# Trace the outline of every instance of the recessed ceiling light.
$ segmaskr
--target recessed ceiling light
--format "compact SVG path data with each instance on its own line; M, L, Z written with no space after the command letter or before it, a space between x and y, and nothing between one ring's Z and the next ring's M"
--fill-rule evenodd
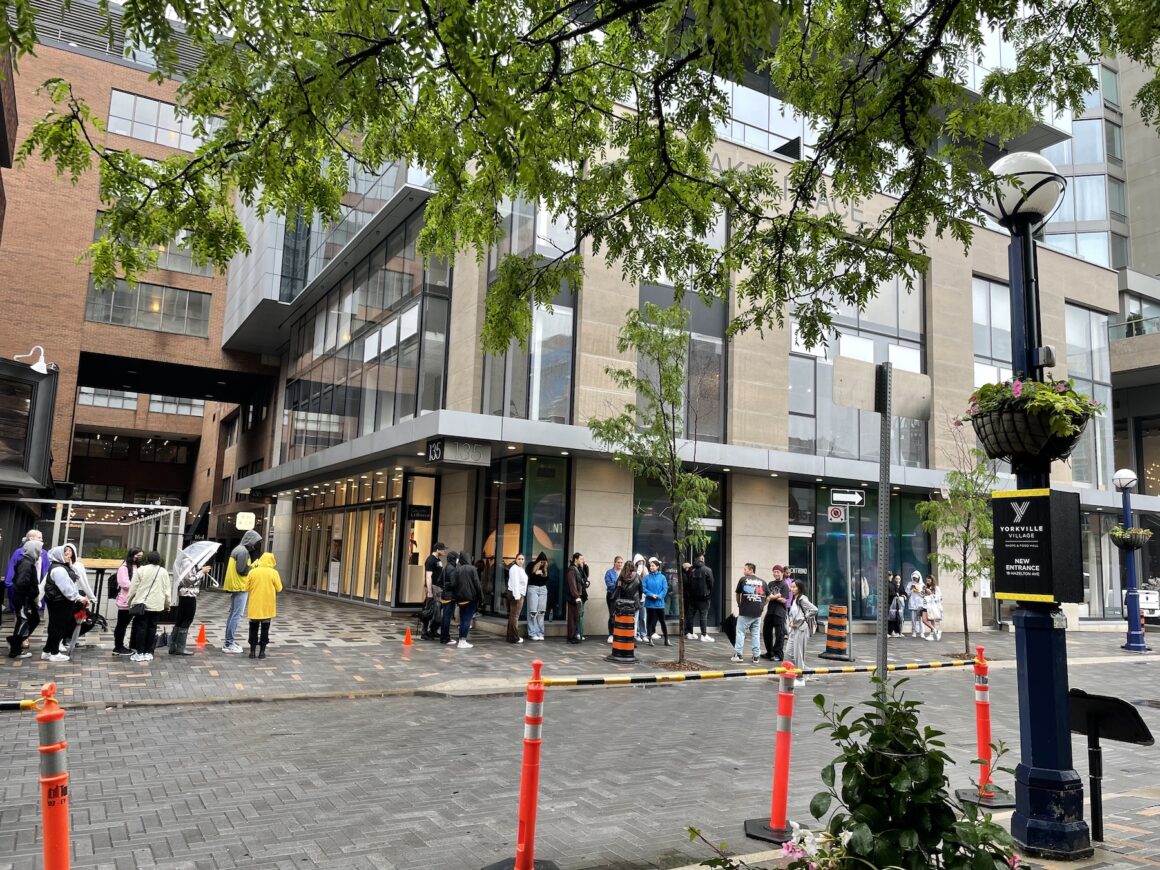
M568 456L570 452L566 451L562 451L561 450L560 455L564 456Z
M376 476L383 476L385 472L379 471L377 473L376 471Z
M863 482L859 485L863 487L868 487L869 485L868 483L864 482Z
M778 475L776 472L772 472L771 474L770 472L770 476L775 478L779 476Z
M513 451L517 449L515 445L508 445L506 449L511 450Z
M394 470L399 471L401 471L403 467L399 466L395 466Z
M723 472L727 472L726 473L731 471L731 468L727 467L726 467L722 469Z
M816 482L822 482L823 480L823 478L821 477L817 477L815 478Z
M421 451L417 451L416 455L421 456L425 456L425 452Z

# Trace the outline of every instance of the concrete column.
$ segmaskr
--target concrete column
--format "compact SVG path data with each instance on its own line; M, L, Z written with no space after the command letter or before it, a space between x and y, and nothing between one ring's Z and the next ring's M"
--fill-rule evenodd
M636 400L634 395L618 388L606 374L606 367L620 367L634 365L632 354L622 355L617 351L618 336L627 311L639 307L639 288L624 281L618 268L608 268L602 256L592 257L590 244L585 244L584 281L575 318L576 361L573 423L584 426L591 417L602 418L622 413L625 404Z
M573 463L573 497L569 552L582 552L590 567L590 589L585 614L585 631L594 639L604 640L608 612L602 577L618 554L631 560L633 517L633 477L627 470L612 460L581 458Z
M788 556L788 482L781 478L738 475L729 475L727 486L727 514L725 548L726 575L720 582L731 591L741 575L743 563L752 562L757 565L759 575L768 579L771 565L787 562ZM730 591L723 613L736 612L735 600Z
M483 324L486 289L486 265L478 263L473 252L461 252L455 259L453 270L448 351L445 406L448 410L478 412L481 406L483 362L479 339Z
M465 548L477 558L480 554L474 551L474 541L468 540L469 531L474 527L475 487L475 471L467 470L443 475L440 481L438 514L439 522L437 531L439 539L458 552Z

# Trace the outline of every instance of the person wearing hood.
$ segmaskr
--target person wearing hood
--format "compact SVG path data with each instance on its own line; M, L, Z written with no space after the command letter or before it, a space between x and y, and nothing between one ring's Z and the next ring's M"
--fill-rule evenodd
M276 596L283 588L279 573L276 569L276 560L272 553L264 553L257 561L247 576L248 607L247 614L249 621L249 658L266 658L266 649L269 642L269 633L271 621L276 615Z
M450 628L457 604L458 581L457 576L460 554L455 551L449 551L444 548L443 552L446 559L446 566L442 569L439 579L439 584L436 588L440 607L439 614L439 643L446 645L454 645L458 642L450 638Z
M227 566L224 588L231 596L225 631L225 641L222 650L227 653L240 654L243 650L236 642L236 632L242 616L246 612L248 576L252 563L262 552L262 540L260 534L252 529L244 533L240 543L231 553Z
M19 614L19 610L16 604L15 589L15 569L25 555L24 544L34 540L41 543L40 566L40 578L46 576L49 568L49 561L47 553L43 549L43 536L40 530L34 528L27 531L20 545L15 548L8 564L5 579L6 595L8 606L11 612ZM4 608L0 606L0 612Z
M636 618L636 642L641 643L648 641L647 628L647 615L642 598L642 603L638 608ZM636 553L633 558L634 573L638 580L643 581L648 572L647 564L642 554Z
M474 646L467 640L475 613L483 597L482 587L478 572L472 561L469 552L460 552L455 573L455 596L459 609L459 639L457 645L457 649L469 649ZM449 622L445 617L445 626Z
M530 641L543 641L545 637L544 622L547 609L549 570L547 553L540 551L528 572L527 607L527 632Z
M133 617L132 644L134 652L130 660L136 662L152 661L157 631L157 625L160 617L172 604L172 580L167 570L162 566L160 553L155 550L149 553L146 559L147 564L136 571L131 583L126 605L131 610L139 604L144 610Z
M117 594L115 600L117 611L117 619L114 630L114 645L113 656L129 656L134 652L124 644L126 632L133 618L128 608L128 596L133 576L141 564L145 555L142 549L133 547L128 550L124 563L118 567L116 574Z
M24 649L25 643L39 624L40 619L38 603L40 583L44 575L42 568L43 545L40 539L28 538L21 548L21 559L15 564L12 589L16 606L15 626L12 634L8 638L10 658L27 658L32 655Z
M912 639L924 637L925 633L923 622L924 600L925 588L921 573L916 570L913 571L907 586L908 607L910 612L911 632Z
M69 660L68 656L60 651L61 642L71 635L76 625L75 615L79 610L89 607L90 601L78 585L79 577L73 567L76 557L76 549L71 543L49 550L50 569L46 578L44 596L49 618L49 623L46 642L42 654L42 659L51 662L64 662Z

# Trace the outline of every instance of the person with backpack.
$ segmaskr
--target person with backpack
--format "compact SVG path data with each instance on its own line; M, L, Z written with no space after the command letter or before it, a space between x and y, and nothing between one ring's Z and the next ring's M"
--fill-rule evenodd
M710 608L715 579L712 571L705 563L704 554L697 554L688 575L688 586L686 639L693 640L697 638L696 629L699 620L700 640L704 642L713 642L714 638L709 635L707 627L707 618Z
M792 599L788 614L790 633L790 642L791 658L797 670L804 670L806 666L806 654L809 637L816 631L818 609L808 598L801 579L794 578L791 585ZM795 686L803 686L806 681L805 675L799 675L795 682Z
M457 649L470 649L474 646L468 640L469 632L476 612L484 599L480 577L469 553L460 552L455 572L456 597L459 609L459 639L457 645Z
M141 548L132 547L128 551L123 563L116 571L117 594L115 600L117 611L117 619L114 629L114 643L113 656L131 656L134 651L125 645L125 636L133 618L128 608L128 595L131 585L132 578L140 566L145 554Z
M6 596L9 609L15 614L19 614L19 609L16 603L15 586L15 569L25 555L24 544L31 540L41 543L39 576L42 578L47 575L49 568L49 561L47 552L43 550L43 536L41 530L33 528L27 531L20 545L15 548L8 564L5 576Z
M900 583L896 585L892 582L887 590L890 594L888 616L888 637L902 637L902 627L906 604L906 599L902 592Z
M440 625L439 642L444 645L456 645L457 641L451 639L450 634L451 623L459 600L458 573L459 553L455 551L447 551L445 548L442 552L446 559L446 566L440 569L437 586L440 609Z
M79 578L73 567L76 557L76 548L71 543L52 549L49 553L50 568L44 583L44 598L49 618L47 637L41 659L52 662L65 662L70 658L60 650L61 642L70 637L76 626L76 612L89 607L90 601L78 586Z
M21 550L23 556L14 566L12 587L16 609L16 614L13 632L8 638L10 658L28 658L32 653L25 651L25 644L40 622L38 602L41 581L43 576L42 567L42 540L30 537L24 543Z
M172 604L172 579L162 564L159 552L153 551L148 554L145 566L137 570L132 580L127 600L128 609L133 612L132 645L134 653L129 660L136 662L152 662L158 621L160 617Z

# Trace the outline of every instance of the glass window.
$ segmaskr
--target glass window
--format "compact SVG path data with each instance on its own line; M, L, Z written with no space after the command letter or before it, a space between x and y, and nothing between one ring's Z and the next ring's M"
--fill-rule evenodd
M1103 99L1107 102L1118 107L1120 104L1120 97L1117 73L1108 67L1100 66L1100 76L1099 76L1102 89Z
M79 387L78 404L91 406L133 410L137 408L138 393L127 391L87 387Z
M1088 310L1067 304L1065 319L1067 347L1067 362L1069 374L1073 377L1092 377L1091 354L1092 353L1090 320Z
M184 416L202 417L204 413L204 400L156 395L151 395L149 408L150 412L155 412L173 414Z
M814 372L815 364L813 358L790 355L789 360L789 409L790 413L805 414L812 416L815 414L815 376Z
M1109 121L1105 121L1105 140L1107 157L1108 161L1117 165L1122 165L1123 159L1123 150L1122 129L1120 126Z
M901 370L917 373L923 373L921 351L917 348L891 344L888 348L888 361Z
M1131 265L1130 244L1129 238L1120 234L1112 233L1110 237L1111 243L1111 266L1118 269L1127 267Z
M1102 119L1075 121L1073 126L1072 153L1075 164L1095 164L1103 162L1103 142L1104 136L1102 128L1104 123Z
M1099 221L1107 219L1107 195L1104 175L1076 176L1073 181L1076 221Z
M208 294L141 282L134 288L119 279L112 291L98 290L90 279L88 299L86 306L86 320L207 338L211 294Z
M1096 232L1094 233L1077 233L1077 252L1079 256L1091 262L1101 265L1109 266L1108 233L1104 232Z
M573 308L555 305L552 312L542 309L535 310L529 364L531 382L529 388L529 418L546 422L567 423L570 419L573 342Z
M1071 141L1069 139L1051 146L1042 150L1040 153L1058 167L1064 165L1070 165L1072 161Z
M1073 185L1069 184L1065 188L1064 195L1061 200L1058 207L1049 220L1049 224L1053 223L1070 222L1075 220L1074 194Z
M1099 66L1088 66L1095 79L1095 88L1089 91L1084 94L1083 103L1085 113L1102 109L1102 105L1100 91L1100 83Z
M1124 182L1113 177L1108 177L1107 181L1108 187L1108 198L1109 210L1113 216L1123 220L1127 218L1126 190Z
M1076 254L1076 241L1074 233L1057 233L1044 235L1044 243L1049 247L1072 254Z
M874 340L844 333L843 332L839 337L839 355L871 363L875 362Z
M723 340L693 333L690 337L688 356L688 411L686 425L686 436L697 440L719 442L723 435L723 400L724 368Z
M423 329L422 370L419 403L419 413L441 410L443 403L444 368L446 359L447 328L449 302L445 299L436 297L427 298Z

